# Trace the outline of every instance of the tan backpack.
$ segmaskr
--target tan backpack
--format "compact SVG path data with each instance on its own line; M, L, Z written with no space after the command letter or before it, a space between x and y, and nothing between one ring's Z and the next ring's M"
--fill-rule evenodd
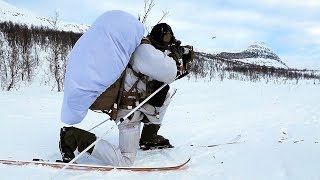
M115 83L114 83L101 94L90 107L89 109L95 111L100 111L109 115L111 119L116 119L116 115L118 107L118 105L120 102L123 90L123 85L124 75L125 71L124 71Z
M144 100L147 95L147 93L139 93L137 89L137 85L140 80L146 82L146 76L141 73L136 73L136 72L132 70L136 77L138 77L137 81L134 84L128 92L124 91L123 85L124 85L125 70L118 79L115 83L114 83L101 94L90 107L89 109L94 111L97 112L102 112L108 114L110 117L110 119L115 120L117 117L117 112L119 108L123 109L127 109L131 110L139 104L141 100ZM130 64L128 64L127 68L131 68L132 69ZM134 99L131 98L134 97Z

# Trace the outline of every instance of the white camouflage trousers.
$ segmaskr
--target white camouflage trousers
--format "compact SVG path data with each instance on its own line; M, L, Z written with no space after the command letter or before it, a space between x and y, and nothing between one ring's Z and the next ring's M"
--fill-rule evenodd
M161 124L167 109L170 103L170 94L168 93L165 101L162 107L155 107L148 104L145 104L134 113L130 120L128 119L124 121L118 125L119 133L119 145L118 147L104 140L98 141L95 146L91 155L94 157L103 161L108 165L117 166L132 166L134 162L139 146L140 134L141 120L146 116L151 123L156 124ZM118 110L118 116L117 121L118 121L127 114L131 110Z

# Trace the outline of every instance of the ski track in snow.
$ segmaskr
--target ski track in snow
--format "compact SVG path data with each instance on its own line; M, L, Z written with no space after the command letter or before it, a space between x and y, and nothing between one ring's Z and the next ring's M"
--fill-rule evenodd
M176 82L171 86L178 89L168 110L160 133L170 139L175 148L167 150L139 151L134 166L150 166L171 165L185 160L191 155L191 161L183 170L164 172L131 172L123 171L97 172L65 171L56 179L187 179L248 180L262 180L279 179L283 180L320 179L319 165L320 159L320 133L319 129L320 119L320 86L302 80L298 85L293 84L255 83L226 80L222 81L189 80L184 79ZM63 93L52 92L48 87L38 87L34 85L18 91L8 92L0 91L0 102L2 147L0 153L0 159L13 159L30 160L35 157L54 160L60 157L58 146L59 130L63 125L59 120ZM59 170L38 166L18 167L14 166L0 165L1 179L49 179ZM89 112L84 121L77 126L84 129L89 129L106 119L106 115ZM113 122L109 121L92 131L98 135L101 135L112 127ZM202 145L221 144L229 142L239 134L241 134L240 143L213 147L197 147ZM118 142L117 127L103 138L117 145ZM85 163L95 163L99 162L85 155L78 161Z

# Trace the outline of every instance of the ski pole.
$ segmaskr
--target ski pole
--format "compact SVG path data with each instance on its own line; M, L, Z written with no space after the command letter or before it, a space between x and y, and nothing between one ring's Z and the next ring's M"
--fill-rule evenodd
M95 126L88 130L89 132L98 127L104 123L110 120L110 117L108 118Z

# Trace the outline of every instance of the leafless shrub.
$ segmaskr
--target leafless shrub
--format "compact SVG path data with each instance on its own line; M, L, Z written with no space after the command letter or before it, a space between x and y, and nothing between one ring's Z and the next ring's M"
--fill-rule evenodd
M147 20L152 10L155 5L155 1L153 0L144 0L144 6L143 13L142 15L138 14L139 19L145 26L145 27L149 33L150 28L147 24ZM169 11L164 11L163 9L162 14L162 15L156 24L160 23L169 13Z

